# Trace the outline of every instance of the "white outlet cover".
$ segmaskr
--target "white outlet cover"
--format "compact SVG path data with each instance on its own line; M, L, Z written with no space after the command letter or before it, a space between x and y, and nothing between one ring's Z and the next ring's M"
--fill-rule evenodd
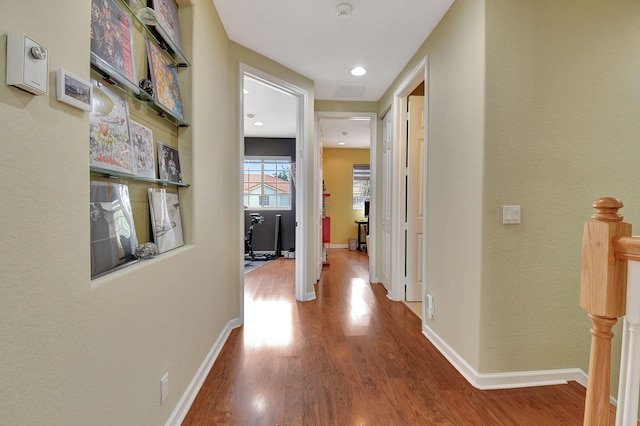
M164 403L168 396L169 390L169 382L168 373L165 373L161 380L161 403Z

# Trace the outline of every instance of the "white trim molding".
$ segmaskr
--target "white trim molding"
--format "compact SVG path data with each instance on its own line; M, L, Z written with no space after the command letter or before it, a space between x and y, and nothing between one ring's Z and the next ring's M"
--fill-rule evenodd
M570 381L575 381L586 387L587 381L587 376L585 372L578 368L547 370L524 371L516 372L494 373L479 373L463 358L430 328L423 324L423 333L427 338L471 385L478 389L482 390L505 389L527 387L552 385L565 384Z
M178 426L182 423L208 375L228 338L232 330L241 326L242 322L240 318L235 318L228 322L208 353L178 402L171 415L166 422L164 426Z

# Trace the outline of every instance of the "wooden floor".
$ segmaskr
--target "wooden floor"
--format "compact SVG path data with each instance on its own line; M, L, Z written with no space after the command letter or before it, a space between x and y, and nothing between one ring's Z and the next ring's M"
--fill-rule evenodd
M420 322L404 303L390 301L381 285L368 283L368 257L357 251L331 250L330 266L326 267L316 288L317 300L302 303L294 300L294 260L280 259L245 275L245 326L233 331L213 367L185 420L184 425L429 425L582 425L585 388L573 382L565 385L505 390L481 391L470 386L421 333Z

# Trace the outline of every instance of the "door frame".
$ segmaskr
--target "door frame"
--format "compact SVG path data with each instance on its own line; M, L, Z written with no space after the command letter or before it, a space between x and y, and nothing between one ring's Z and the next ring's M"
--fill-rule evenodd
M239 155L238 171L239 175L238 202L238 212L244 212L243 193L244 121L244 77L247 76L262 82L276 89L294 96L297 102L296 125L296 219L295 242L296 246L295 269L295 289L296 299L300 301L307 301L315 298L315 292L307 292L307 285L306 281L307 273L308 257L311 253L307 252L308 243L306 230L309 204L313 199L309 196L306 184L314 172L311 167L307 153L311 152L307 120L308 114L309 95L308 91L293 84L246 64L241 62L239 66L238 102L239 114L238 127L239 141L238 145ZM240 285L240 317L244 323L244 273L243 262L241 262ZM239 241L244 241L244 221L240 221L239 230ZM244 256L244 247L241 243L239 256Z
M370 197L369 222L374 224L373 228L369 227L369 242L367 246L367 251L369 254L369 281L372 283L378 283L377 259L379 254L377 252L377 238L379 230L377 219L377 181L376 177L377 169L377 113L365 112L339 112L315 111L315 116L316 154L316 158L321 158L320 151L322 149L321 144L319 130L319 121L321 118L348 119L358 117L368 117L370 121ZM322 213L321 209L322 203L322 185L320 181L316 196L319 208L315 215L321 218ZM319 279L322 266L321 249L315 262L317 270L317 279ZM318 237L318 246L322 240ZM322 169L322 165L319 165L318 171Z
M407 98L416 87L423 81L425 82L425 97L424 164L424 177L423 184L426 192L428 176L428 148L429 144L428 135L428 56L425 56L409 74L394 92L392 109L393 123L392 165L394 169L392 173L392 244L393 249L391 277L392 281L388 297L395 301L405 301L405 270L406 254L405 249L406 185L405 181L406 169L404 161L406 153L407 115L406 107L407 103ZM423 275L423 287L427 286L427 235L428 193L424 196L423 207L424 211L423 234L424 234L422 267ZM426 290L423 288L422 295L424 312Z

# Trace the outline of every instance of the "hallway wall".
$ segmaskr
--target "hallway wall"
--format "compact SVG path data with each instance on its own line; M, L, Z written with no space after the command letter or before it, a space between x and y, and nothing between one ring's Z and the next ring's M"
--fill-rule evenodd
M89 30L91 2L59 1L4 2L0 20L0 34L21 30L50 49L49 95L33 96L4 84L5 50L0 51L0 125L4 150L0 160L0 190L3 195L0 249L0 415L4 424L37 425L63 425L164 424L227 322L238 316L240 270L238 231L241 222L237 212L219 208L221 201L237 198L239 154L231 141L233 116L229 72L229 42L210 0L180 1L183 39L192 67L179 71L185 114L193 126L179 131L181 161L191 187L180 192L187 246L91 281L89 251L89 223L88 114L55 100L54 71L61 66L85 78L89 77ZM169 372L169 395L165 404L160 404L160 380L165 372ZM221 230L217 223L229 224Z
M427 291L435 296L436 315L426 323L478 373L492 373L577 368L587 371L590 338L588 317L579 307L580 261L582 224L592 215L591 202L602 196L618 196L626 205L622 213L631 224L640 220L640 200L636 192L640 154L637 145L640 83L634 71L640 67L636 24L640 19L640 4L631 0L601 1L506 0L457 1L379 102L381 112L391 104L394 91L422 58L428 56L429 79L427 89L429 103ZM522 225L502 226L502 205L522 205Z
M493 0L487 2L486 142L484 165L483 221L482 353L480 367L482 371L500 371L578 367L587 372L590 335L587 314L579 308L582 224L590 218L592 201L605 195L618 197L626 204L621 212L630 223L640 227L640 198L637 191L640 159L638 145L640 96L638 30L640 3L628 0L602 1ZM522 205L523 224L517 226L503 226L499 221L503 204ZM620 335L614 339L614 347L619 348ZM617 389L615 378L613 392Z

